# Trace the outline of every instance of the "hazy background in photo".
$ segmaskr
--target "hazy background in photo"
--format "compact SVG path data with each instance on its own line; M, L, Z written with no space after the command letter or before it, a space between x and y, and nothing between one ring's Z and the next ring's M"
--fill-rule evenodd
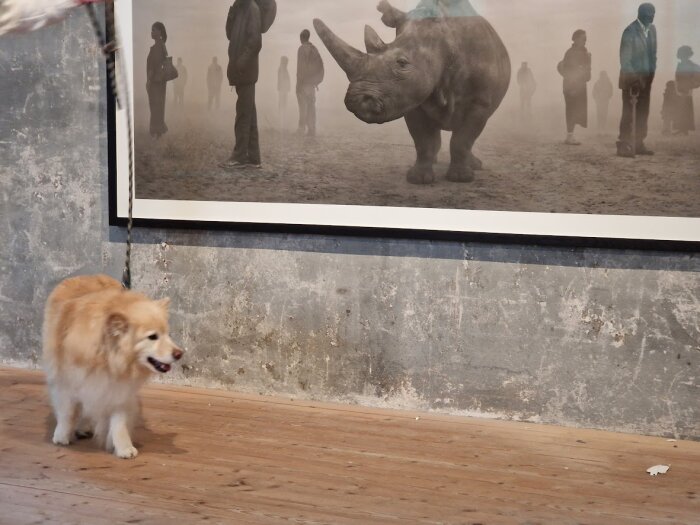
M515 75L522 61L528 61L539 86L532 102L536 123L546 128L554 127L559 134L564 132L564 109L560 78L555 66L570 46L572 33L579 28L588 32L588 48L593 58L593 79L589 86L589 93L601 70L607 70L615 86L609 124L614 127L619 115L620 102L616 83L619 66L618 52L621 32L635 18L639 0L529 0L472 0L474 8L493 24L508 48L513 66L513 77L510 91L487 129L487 133L509 124L517 112L519 101ZM278 14L274 26L264 35L257 95L260 128L277 125L277 71L281 56L289 56L289 69L294 86L296 69L296 55L301 29L308 28L312 33L311 41L319 48L326 65L326 78L318 93L318 110L319 130L366 127L345 109L343 99L348 81L312 29L312 18L319 17L345 40L360 49L364 49L363 32L365 23L372 25L388 43L394 39L394 31L382 25L376 10L377 0L278 0ZM231 0L139 0L134 3L135 95L139 122L147 121L148 116L145 89L145 62L151 45L150 26L155 21L164 22L168 32L167 49L174 59L182 58L189 74L186 96L187 107L193 111L206 107L206 71L215 55L225 71L227 63L227 42L224 27ZM700 37L696 24L700 17L700 3L696 0L661 0L655 2L657 9L656 25L659 37L659 69L653 94L652 121L658 121L664 83L673 77L676 64L676 49L683 44L695 45L700 53ZM225 109L233 109L235 98L225 81L222 104ZM417 0L394 0L393 5L406 11L416 6ZM290 127L296 121L296 102L292 88L289 112ZM403 122L383 126L398 130L410 140ZM590 119L594 120L593 101L589 99ZM173 97L171 84L169 88L169 101Z
M229 172L218 166L233 150L236 94L224 79L219 110L207 110L207 69L215 56L225 73L228 62L225 23L232 0L135 0L133 4L136 122L136 195L143 199L297 203L615 215L700 217L700 146L697 133L683 137L662 135L661 112L665 83L675 77L677 47L684 44L694 46L700 56L700 37L696 25L700 17L700 0L657 0L656 25L658 32L658 73L653 86L648 145L658 153L652 159L618 159L615 147L621 112L621 93L618 87L620 38L624 28L637 18L638 0L472 0L473 7L493 25L509 50L512 66L511 88L474 147L485 166L469 184L454 184L444 179L450 159L450 132L444 132L434 184L416 186L407 182L405 174L415 161L415 148L403 119L380 125L368 125L351 114L343 103L349 81L313 30L312 19L320 18L345 41L364 51L364 25L372 25L387 43L394 40L395 32L381 23L376 0L278 0L277 20L264 36L256 92L263 170ZM165 119L170 131L158 141L149 135L149 112L145 86L146 60L151 46L150 29L155 20L164 23L168 32L167 48L175 63L182 58L189 75L182 106L175 104L174 82L169 83ZM566 133L564 96L557 65L572 44L571 36L578 29L586 30L592 59L592 79L588 86L588 129L575 131L583 145L573 148L562 143ZM325 63L326 76L317 93L317 136L313 139L297 134L298 106L295 93L297 52L301 30L308 29ZM593 86L602 71L607 71L614 88L606 126L598 130ZM522 62L529 62L537 84L531 118L521 115L517 72ZM278 109L277 74L282 56L288 56L291 85L286 112ZM409 12L418 0L394 0L393 5Z

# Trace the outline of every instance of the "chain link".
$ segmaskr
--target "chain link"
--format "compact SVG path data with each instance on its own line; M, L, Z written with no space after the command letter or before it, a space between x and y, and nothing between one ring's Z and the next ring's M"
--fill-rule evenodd
M105 7L106 11L106 27L103 33L96 10L92 4L86 4L89 13L93 28L102 48L107 64L108 80L118 108L124 109L126 116L128 151L129 195L125 267L123 271L122 286L126 289L131 289L132 283L131 267L132 245L133 213L134 189L134 162L132 118L129 87L126 78L123 58L120 52L113 4L107 3ZM122 72L121 79L121 90L117 76L117 60L119 60L119 67ZM124 95L122 100L120 94Z

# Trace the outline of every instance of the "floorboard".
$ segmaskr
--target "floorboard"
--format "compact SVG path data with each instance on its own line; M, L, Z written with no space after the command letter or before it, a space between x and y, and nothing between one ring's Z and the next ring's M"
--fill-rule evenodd
M159 524L210 523L261 524L295 523L314 524L563 524L677 524L700 525L700 443L577 429L328 404L168 386L152 386L143 391L145 423L134 435L141 454L134 460L120 460L98 449L89 441L62 448L49 443L53 425L42 373L0 368L0 524L74 523L79 524L125 523ZM650 477L645 469L658 463L672 466L666 475Z

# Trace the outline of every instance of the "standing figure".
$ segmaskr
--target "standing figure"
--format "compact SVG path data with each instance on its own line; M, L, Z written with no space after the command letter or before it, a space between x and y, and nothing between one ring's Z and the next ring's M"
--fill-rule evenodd
M520 91L520 104L521 117L528 120L532 117L532 108L531 104L532 98L536 90L536 82L532 71L529 67L527 62L522 62L521 68L518 70L517 79Z
M677 56L679 62L676 73L676 85L678 93L677 116L674 120L676 129L679 134L687 135L689 131L695 131L695 126L694 107L692 95L692 90L700 87L700 65L690 60L694 53L690 46L682 46L678 49Z
M297 76L296 91L299 108L299 120L298 133L306 133L310 136L314 136L316 132L316 91L324 76L324 65L318 50L310 41L310 30L304 29L300 35L301 45L298 50L297 61Z
M182 58L178 58L176 68L178 72L178 78L174 81L175 102L176 106L180 108L184 108L184 95L188 77L188 73L186 67L184 66Z
M575 31L572 37L573 44L557 67L558 71L563 76L563 90L566 107L566 114L567 136L564 144L573 145L581 145L574 137L574 129L577 124L586 128L588 121L587 84L591 79L591 55L586 48L587 36L585 31L579 29Z
M219 65L217 57L213 57L212 63L210 65L207 72L208 105L208 110L211 110L213 106L219 110L221 89L223 81L223 72L221 66Z
M149 101L150 117L150 134L155 137L159 138L168 131L165 121L165 113L166 91L167 82L163 77L163 67L168 56L167 50L165 46L167 39L167 30L162 22L157 22L152 25L151 34L154 44L150 49L147 61L147 83L146 87Z
M649 150L644 143L648 130L648 122L652 84L654 79L657 65L657 31L653 23L655 16L655 7L650 3L642 3L638 9L638 18L624 30L621 41L620 54L621 69L619 83L619 87L622 91L623 110L620 126L620 133L617 145L617 155L623 157L633 157L637 154L642 155L653 155L653 151Z
M663 102L661 114L663 123L662 134L665 135L671 135L675 127L675 122L678 117L679 99L676 83L675 81L668 81L663 96Z
M609 104L613 94L613 85L606 71L601 71L599 78L594 85L593 90L593 97L595 101L597 110L597 127L599 131L605 130L607 126Z
M259 56L262 46L262 16L257 2L253 0L235 0L229 11L226 23L226 35L229 41L227 77L231 86L235 87L237 95L235 126L235 146L230 158L220 166L226 169L237 169L249 167L261 168L261 161L258 132L255 90L259 74Z
M278 90L278 108L282 128L285 129L285 120L287 109L287 104L289 92L291 91L291 81L288 69L288 57L284 56L281 58L278 70L278 82L277 86Z

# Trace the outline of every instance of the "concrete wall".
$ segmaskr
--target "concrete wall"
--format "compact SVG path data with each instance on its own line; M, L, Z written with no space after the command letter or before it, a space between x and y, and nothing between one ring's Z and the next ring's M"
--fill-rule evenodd
M176 382L306 398L526 420L700 439L700 260L687 254L588 250L302 236L138 230L134 267L135 287L152 295L172 297L172 332L190 351L184 366L169 377ZM100 64L86 17L78 11L65 23L42 33L0 40L0 363L19 366L37 366L40 354L40 326L43 303L52 286L68 275L102 271L120 277L123 260L123 231L107 227L106 129Z

